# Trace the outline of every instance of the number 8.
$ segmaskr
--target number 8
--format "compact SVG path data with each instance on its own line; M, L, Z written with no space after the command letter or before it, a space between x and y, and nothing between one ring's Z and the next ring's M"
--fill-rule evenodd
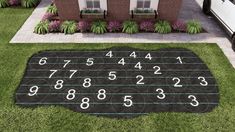
M106 97L106 93L105 89L100 89L98 92L97 98L100 100L104 100Z
M75 97L76 90L72 89L71 88L68 92L67 96L65 97L69 100L73 100Z
M84 98L83 97L82 102L80 105L81 109L88 109L89 107L89 103L90 99L88 98ZM84 107L84 105L85 105L85 106Z

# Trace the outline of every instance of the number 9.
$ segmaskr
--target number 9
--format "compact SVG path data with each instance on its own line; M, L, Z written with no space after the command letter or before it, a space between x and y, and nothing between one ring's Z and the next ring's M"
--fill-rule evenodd
M33 96L37 94L39 87L37 86L32 86L29 90L28 96Z

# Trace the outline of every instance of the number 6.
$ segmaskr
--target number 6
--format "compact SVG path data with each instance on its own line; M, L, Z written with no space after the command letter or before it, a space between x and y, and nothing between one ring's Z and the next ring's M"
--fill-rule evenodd
M47 63L47 59L49 58L46 57L44 57L39 60L39 65L45 65Z

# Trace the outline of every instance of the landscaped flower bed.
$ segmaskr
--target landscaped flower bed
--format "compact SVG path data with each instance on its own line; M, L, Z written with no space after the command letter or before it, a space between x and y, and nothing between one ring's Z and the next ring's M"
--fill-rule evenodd
M157 21L143 20L142 22L138 23L132 20L128 20L123 22L115 21L106 21L102 20L90 21L85 21L85 20L77 22L75 21L65 21L61 22L59 19L56 6L53 4L48 7L48 8L40 23L35 27L34 32L38 34L42 34L51 33L61 32L67 34L73 34L77 32L86 33L104 34L105 33L120 33L120 32L129 34L133 34L141 32L155 33L166 34L174 32L175 33L179 32L180 33L184 33L195 34L200 33L204 31L201 26L200 22L196 20L191 20L187 22L185 22L181 20L179 20L173 23L169 23L169 22L163 20Z
M11 6L20 6L21 4L22 7L29 8L36 7L40 2L40 0L0 0L0 8L5 8Z

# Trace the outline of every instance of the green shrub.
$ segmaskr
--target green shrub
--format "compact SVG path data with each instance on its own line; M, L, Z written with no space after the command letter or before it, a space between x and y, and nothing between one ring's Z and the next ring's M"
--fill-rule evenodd
M49 21L42 21L38 23L34 30L35 33L40 34L44 34L49 33Z
M0 0L0 8L4 8L9 6L8 0Z
M103 21L99 21L101 20L93 22L91 27L91 31L96 34L105 34L103 33L107 32L107 23Z
M77 30L77 25L75 21L64 21L61 26L61 31L66 34L74 34Z
M187 33L191 34L195 34L203 32L202 31L202 27L199 21L193 20L191 20L187 22Z
M58 12L57 7L54 5L50 5L47 10L47 13L51 13L56 15Z
M127 20L129 21L125 21L123 24L123 28L122 32L130 34L138 33L139 32L139 28L137 23L134 21L133 21Z
M161 33L162 34L166 34L171 32L172 31L170 23L166 21L160 21L156 23L155 26L155 32Z
M31 8L37 6L37 5L39 2L39 0L21 0L21 5L26 8Z

